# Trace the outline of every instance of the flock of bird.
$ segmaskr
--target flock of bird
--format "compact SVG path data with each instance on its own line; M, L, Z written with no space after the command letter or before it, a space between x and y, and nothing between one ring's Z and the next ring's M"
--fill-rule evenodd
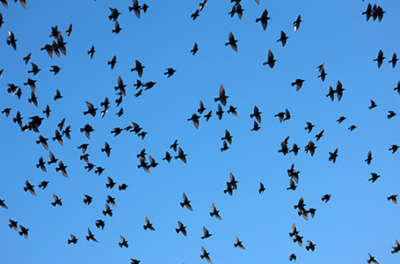
M52 111L47 104L42 116L36 115L26 118L30 121L23 122L22 114L7 107L1 113L8 117L12 112L16 115L11 119L23 132L32 131L39 134L36 143L48 151L49 159L40 155L36 167L46 173L50 165L68 179L67 165L51 151L48 142L50 138L45 136L47 132L41 130L41 126L50 116ZM239 118L237 107L228 104L229 90L226 91L224 85L220 85L219 92L214 99L217 110L206 110L204 103L200 99L199 108L186 120L193 123L195 129L201 129L200 124L209 121L214 113L221 121L225 112ZM51 28L50 36L52 42L39 49L46 52L49 57L67 55L67 45L63 35L70 36L73 32L73 25L71 24L63 33L56 26ZM313 156L317 148L316 143L324 136L324 129L315 135L315 142L311 140L302 148L296 143L289 145L289 136L282 141L277 152L285 155L292 154L297 155L301 149ZM178 139L172 143L162 159L165 164L180 159L183 163L187 163L187 155L178 143ZM31 89L28 101L38 107L38 98L36 94L36 80L30 79L41 71L40 67L31 61L32 69L28 71L29 77L23 85ZM71 130L71 125L67 125L65 117L56 127L52 141L56 141L63 147L65 139L71 140L71 134L77 132ZM99 110L102 118L107 114L111 103L107 96L100 104L86 101L87 110L82 113L96 118ZM137 122L132 122L123 127L115 127L110 132L115 138L122 133L132 132L144 141L147 133ZM83 143L76 147L82 151L80 158L84 163L84 169L89 172L93 170L99 176L105 171L104 167L93 164L89 159L90 154L86 152L90 143ZM136 156L138 169L142 169L148 173L159 164L152 155L147 155L145 147ZM114 88L116 93L115 103L119 110L116 114L119 118L124 114L123 103L124 99L127 95L126 86L120 75ZM307 208L303 196L294 207L297 211L298 216L302 216L306 220L315 217L317 208ZM366 16L367 21L372 18L381 22L386 12L379 6L368 4L367 10L361 14ZM299 177L300 171L295 170L293 163L287 171L289 179L289 186L287 190L295 191L299 183ZM9 227L28 239L29 223L20 223L14 219L9 218ZM341 101L345 90L341 81L337 81L336 88L330 87L326 97L333 100ZM262 113L258 107L254 105L254 109L250 116L253 120L253 127L248 129L252 133L261 130ZM138 78L134 86L137 92L133 95L137 98L157 84L153 81L143 82ZM129 12L133 11L138 19L151 8L146 4L140 4L137 0L133 0L133 5L127 8ZM117 207L116 198L108 194L105 205L105 209L101 211L104 216L113 217L113 208ZM118 21L120 13L117 8L110 8L109 20L114 22L114 28L111 33L119 34L122 29ZM238 189L236 177L231 172L223 192L231 195ZM236 15L241 19L244 11L241 4L241 0L231 0L232 8L228 14L232 17ZM233 135L225 128L225 135L221 136L222 143L221 152L228 151L233 141ZM7 91L11 96L15 96L19 99L23 97L22 88L15 84L7 84ZM266 31L270 18L266 8L259 18L255 18L255 22L260 24ZM289 236L302 248L303 239L294 223ZM230 47L233 51L238 52L238 41L231 31L224 45ZM18 50L17 39L13 32L9 30L6 42L13 50ZM136 72L140 79L146 67L140 61L136 60L131 72ZM272 68L276 65L277 60L271 50L268 50L267 61L262 64ZM88 123L79 129L90 141L91 133L97 129ZM208 0L204 0L190 17L194 20L198 19L206 6ZM292 119L289 109L275 114L281 123ZM26 180L23 190L37 197L37 191L34 184ZM376 59L371 59L371 63L376 62L379 69L385 60L384 53L380 50ZM112 154L112 146L106 141L100 151L108 157ZM327 74L323 63L318 66L318 77L324 82ZM290 82L297 92L301 89L305 80L300 78ZM330 151L328 161L335 163L339 155L339 148ZM194 211L187 196L183 192L183 201L179 204L191 211ZM147 215L144 220L143 229L152 231L156 230ZM175 229L176 233L187 235L186 226L179 220L178 225ZM77 244L81 237L71 233L70 238L65 238L67 244ZM55 207L63 205L62 199L54 193L51 205ZM214 202L211 206L210 216L222 220ZM200 257L212 263L210 253L202 246ZM278 41L285 47L289 38L285 32L281 31ZM293 28L296 33L302 24L302 19L300 14L293 22ZM89 241L98 242L93 231L89 227L85 239ZM317 244L307 239L306 251L318 250ZM122 234L117 246L129 248L128 240ZM108 175L106 188L113 189L117 183ZM99 219L94 222L96 227L103 230L105 226L105 219ZM94 198L86 193L83 198L83 203L89 206ZM173 68L167 68L164 74L167 78L172 77L177 70ZM86 53L91 60L95 55L96 50L94 44ZM246 249L237 236L233 244L235 248ZM56 75L62 70L58 65L52 65L50 71ZM313 131L314 124L307 122L304 128L309 134ZM395 52L389 62L394 69L398 60ZM373 159L371 150L366 155L365 163L370 165ZM63 98L62 91L57 90L53 101L58 101ZM115 55L108 63L113 70L118 60ZM369 180L373 183L381 177L373 171ZM37 186L43 190L49 185L49 181L43 180ZM196 42L190 52L194 56L200 48ZM203 226L204 239L210 238L212 234ZM397 205L397 195L394 194L386 198ZM368 252L368 263L378 263L378 261ZM121 183L117 188L122 192L128 188L127 183ZM326 203L331 199L331 194L325 194L320 199ZM400 249L398 240L390 253L397 253ZM31 60L31 53L23 58L23 63L28 64ZM389 149L393 154L398 150L399 146L394 144ZM258 193L263 194L266 189L261 181ZM5 209L9 209L5 200L0 200L0 206ZM390 119L397 114L393 111L389 111L387 118ZM374 109L377 105L373 99L368 110ZM289 261L295 261L297 257L294 253L289 256ZM347 117L342 116L337 120L338 124L342 123ZM400 94L400 80L394 90ZM351 131L356 130L356 125L352 124L347 130ZM20 0L22 7L28 8L25 0ZM8 8L7 0L1 0L4 7ZM3 17L0 12L0 30L3 23ZM138 263L141 261L132 258L130 263ZM260 4L260 0L256 0L256 4ZM0 75L4 72L1 68Z

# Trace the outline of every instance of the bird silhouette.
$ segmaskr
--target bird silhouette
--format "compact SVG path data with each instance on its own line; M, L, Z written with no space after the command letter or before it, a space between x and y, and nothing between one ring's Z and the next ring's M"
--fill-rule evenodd
M29 191L32 195L37 196L33 188L34 188L34 185L31 185L29 181L27 179L25 183L26 187L24 187L24 191L27 192L29 189Z
M213 235L211 234L210 234L206 227L203 226L203 230L204 236L201 237L201 239L209 238L209 237Z
M135 62L135 68L133 68L132 67L131 72L136 71L137 71L137 72L140 78L141 76L142 78L143 70L146 67L142 65L142 63L137 60Z
M274 56L271 50L269 50L268 55L267 62L264 62L263 65L264 65L268 64L270 68L273 68L275 64L276 61L278 61L274 59Z
M62 206L61 198L60 200L59 197L57 195L53 194L54 202L50 203L55 207L57 205Z
M105 226L105 221L104 221L100 219L98 220L96 220L95 224L97 228L101 228L103 230Z
M184 236L187 236L186 226L183 225L182 222L178 221L179 228L177 228L175 229L177 233L181 232Z
M118 244L120 248L124 247L127 248L129 247L128 242L123 236L120 236L121 242L118 243Z
M287 39L290 37L287 37L286 33L283 31L281 31L280 37L281 38L276 41L279 42L279 40L282 44L282 48L283 47L286 45Z
M244 250L245 250L245 248L242 244L242 241L239 240L237 236L236 239L236 243L234 243L234 247L236 248L239 247Z
M239 40L236 40L232 32L231 31L228 37L228 41L229 40L226 44L225 42L225 46L230 45L233 50L237 52L238 48L237 49L237 44L235 43Z
M210 258L209 255L210 253L205 250L203 246L202 249L202 254L200 255L201 259L205 259L204 258L210 263L212 263Z
M333 161L331 162L335 163L336 159L338 156L337 151L338 153L338 148L332 153L333 152L329 152L329 161Z
M296 79L295 82L292 82L291 85L294 86L296 85L296 91L299 91L301 89L302 85L305 80L301 79Z
M181 207L183 208L184 206L191 211L193 211L192 206L191 207L190 202L187 197L185 193L183 193L183 202L180 203Z
M382 64L382 63L385 58L381 49L378 54L378 57L372 61L376 61L378 66L378 68L380 68Z
M111 70L112 69L114 68L116 63L117 63L117 59L116 56L112 56L114 57L109 61L106 63L111 66Z
M299 28L302 21L301 19L301 15L299 15L297 19L295 19L297 20L293 22L294 32L296 32Z
M216 208L213 202L212 207L212 212L210 212L210 216L213 217L214 215L217 219L222 220L222 219L219 214L219 212Z
M370 165L373 158L372 157L372 153L373 152L369 151L367 156L367 160L366 158L365 161L368 165Z
M151 224L149 220L146 216L145 222L146 220L146 224L142 226L144 227L143 228L146 230L149 229L153 231L155 231L155 229L152 225L152 222Z
M191 55L195 55L199 49L198 50L198 45L199 44L195 43L193 48L190 52L193 54Z
M76 244L78 240L75 236L71 234L70 237L71 235L71 239L68 239L68 244L72 244L70 243Z
M260 123L261 125L261 113L263 112L260 112L257 106L254 106L254 109L253 114L250 114L250 118L251 118L255 117L259 124Z
M20 236L24 235L25 238L28 239L28 233L29 229L26 228L21 225L19 225L21 231L19 233Z
M91 240L98 243L97 239L94 237L94 233L93 235L91 231L88 227L88 236L86 236L87 241Z
M268 21L270 18L269 16L268 18L268 13L267 9L265 9L262 14L261 17L256 19L256 23L261 22L262 27L265 31L266 30L268 22ZM283 47L284 45L282 41ZM285 41L286 43L286 40Z

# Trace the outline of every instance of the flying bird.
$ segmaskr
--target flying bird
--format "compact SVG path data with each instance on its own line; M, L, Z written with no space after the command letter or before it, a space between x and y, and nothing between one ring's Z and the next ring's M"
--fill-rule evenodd
M76 244L78 240L75 236L71 234L70 237L71 235L71 239L68 239L68 244L72 244L70 243Z
M333 161L331 162L335 163L336 159L338 156L337 151L338 153L338 148L332 153L333 152L329 152L329 161Z
M61 198L60 200L59 197L57 195L53 194L54 202L50 203L55 207L57 205L62 206Z
M372 176L368 181L372 181L370 182L373 183L381 176L376 173L371 173L371 177Z
M149 229L154 231L155 230L153 226L152 227L152 222L151 224L149 220L146 216L145 222L146 220L146 225L143 225L143 227L145 230Z
M372 61L377 61L378 68L380 68L382 64L382 63L385 58L382 51L381 49L378 54L378 57Z
M199 44L195 43L193 48L190 52L193 54L191 55L195 55L199 49L198 50L198 45Z
M302 21L301 19L301 15L299 15L296 21L293 22L294 32L296 32L299 28Z
M274 59L274 56L271 50L269 50L268 54L268 58L267 62L264 62L263 65L264 65L268 64L270 68L273 68L275 64L276 61L278 61Z
M186 226L183 225L182 222L178 221L179 228L177 228L175 229L177 233L181 232L185 237L187 235Z
M27 192L29 189L29 191L32 195L37 196L33 188L34 188L34 185L31 185L29 181L27 179L25 183L26 187L24 187L24 191Z
M234 247L236 248L239 247L244 250L245 250L245 248L242 244L242 241L239 240L237 236L236 239L236 243L234 243Z
M228 37L228 41L229 40L226 44L225 42L225 46L230 45L233 50L237 52L238 48L237 49L237 44L235 43L239 40L236 40L232 32L231 31Z
M91 240L98 243L97 238L96 240L90 229L88 227L88 236L86 236L87 241Z
M142 78L143 70L146 67L142 65L142 63L137 60L135 62L135 68L133 68L132 67L131 72L136 71L137 71L137 72L140 78L141 76Z
M268 21L270 18L269 16L268 18L268 13L267 9L265 9L262 14L261 17L256 19L256 23L261 22L262 27L265 31L266 30L268 22ZM284 44L283 45L284 47Z
M371 150L368 152L367 159L365 159L365 162L369 165L370 165L373 158L372 159L372 154Z
M213 235L211 234L210 234L206 227L203 226L203 230L204 236L201 237L201 239L204 239L209 237Z
M121 242L118 243L118 244L120 248L124 247L127 248L129 247L128 242L123 236L120 236Z
M280 41L282 43L282 47L284 47L286 45L287 39L290 37L287 37L286 33L283 31L281 31L280 39L277 40L278 43Z
M210 258L209 255L210 253L205 250L203 246L202 249L202 254L200 255L201 259L205 259L204 258L210 263L212 263Z
M210 216L213 217L214 215L217 219L222 220L222 219L219 214L219 212L216 208L213 202L212 207L212 212L210 212Z
M302 85L305 80L300 79L296 79L295 82L292 82L291 85L294 86L296 85L296 91L299 91L302 86Z
M12 31L8 31L9 36L8 36L6 41L8 45L11 45L12 46L15 51L17 47L16 44L17 39L15 39L14 33ZM4 2L3 3L4 5Z
M192 206L191 207L190 202L187 197L185 193L183 193L183 202L180 203L181 207L183 208L184 206L191 211L193 211Z

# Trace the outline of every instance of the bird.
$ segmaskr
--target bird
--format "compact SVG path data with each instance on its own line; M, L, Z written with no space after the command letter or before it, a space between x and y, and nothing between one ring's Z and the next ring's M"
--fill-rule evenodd
M152 227L152 222L151 224L149 220L146 216L145 222L146 220L146 225L143 225L143 227L145 230L149 229L154 231L155 230L153 226Z
M305 150L307 154L309 150L312 157L313 156L315 152L315 150L317 147L312 141L308 141L310 142L305 146Z
M397 205L397 195L392 195L388 197L387 198L388 202L390 200L392 200L393 203Z
M6 41L8 45L11 45L15 51L17 48L16 43L17 39L15 39L14 33L12 31L8 31L9 36L8 36ZM4 2L3 3L4 5Z
M370 106L367 108L370 110L378 106L376 104L373 100L370 100L371 102Z
M181 232L184 236L187 236L186 226L183 225L182 222L178 221L179 228L174 229L176 230L176 234L177 233Z
M330 199L331 195L327 194L325 194L321 199L323 202L324 200L326 204Z
M168 76L167 77L167 78L171 77L176 71L176 70L172 68L168 68L166 69L167 71L163 74Z
M118 187L121 192L125 191L128 186L127 184L123 183Z
M275 64L276 61L278 61L274 59L274 56L271 50L269 50L268 55L267 62L264 62L263 65L264 65L268 64L270 68L273 68Z
M118 244L120 248L124 247L127 248L129 247L128 242L123 236L120 236L121 242L118 243Z
M214 98L214 100L215 102L220 101L223 106L226 106L227 100L229 97L230 96L226 96L226 94L224 86L221 84L219 91L219 96L218 98Z
M321 79L324 83L325 79L325 78L327 74L325 71L325 69L322 69L320 75L318 75L318 78L322 78Z
M9 225L10 228L16 230L14 231L18 231L18 225L17 227L18 222L11 219L9 219L10 224Z
M161 160L165 160L169 163L170 162L172 158L171 154L167 151L166 152L165 157Z
M281 31L280 39L277 40L278 43L280 41L282 43L282 47L284 47L286 45L287 39L290 37L287 37L286 33L283 31Z
M26 63L24 64L28 64L29 60L30 62L31 57L31 53L28 54L28 55L23 58L23 61Z
M88 229L88 236L86 236L87 241L91 240L98 243L97 239L96 239L89 228Z
M277 114L273 116L275 117L279 117L279 120L281 124L284 119L285 113L286 112L280 112Z
M185 193L183 193L183 202L180 203L181 207L183 208L184 206L191 211L193 211L192 206L191 207L190 202L187 197Z
M256 19L256 23L261 22L262 27L265 31L266 30L268 22L268 21L270 18L269 16L268 18L268 13L267 9L265 9L262 14L261 17ZM284 44L283 45L284 47Z
M58 160L50 150L49 153L50 161L46 163L50 164L55 163L58 161Z
M133 6L131 7L129 7L129 12L134 11L134 12L138 19L139 17L140 19L140 8L141 8L138 3L138 0L133 0Z
M228 41L229 40L226 44L225 42L225 46L230 45L233 50L237 52L238 48L237 49L237 44L235 43L239 40L236 40L232 32L231 31L228 37Z
M397 145L391 145L391 148L389 148L389 151L392 151L392 155L393 154L398 150L399 146Z
M111 14L109 16L109 20L111 20L115 21L119 18L118 17L120 14L117 8L109 8L111 12Z
M108 214L111 218L113 215L112 210L107 203L105 206L105 210L102 211L103 215L106 216Z
M60 160L58 164L59 165L56 169L57 173L59 171L61 171L62 175L67 178L68 178L68 175L66 171L67 166L64 165L62 160Z
M98 220L96 220L95 224L97 228L101 228L103 230L105 226L105 221L104 221L100 219Z
M107 157L109 157L111 152L111 148L112 149L108 143L106 141L105 143L105 147L101 149L102 152L106 152Z
M113 33L119 34L119 33L122 29L120 26L118 21L116 19L115 23L114 27L116 27L112 30L112 34Z
M339 80L337 83L337 84L335 92L336 92L338 100L339 101L341 100L343 92L346 89L343 89L342 84Z
M188 121L192 121L194 125L196 128L197 130L199 126L199 120L200 116L199 116L195 113L194 113L191 118L187 119Z
M348 129L350 132L354 130L356 127L355 125L351 125Z
M198 110L196 111L200 114L201 114L207 109L203 106L205 105L203 103L201 99L200 102L200 106Z
M254 120L253 129L252 127L251 131L257 131L261 128L257 122L255 121Z
M38 96L37 98L35 94L32 90L31 94L31 98L28 99L29 104L30 103L32 103L37 107L38 105L38 100L37 102Z
M239 240L237 236L236 239L236 243L234 243L234 247L236 248L239 247L244 250L245 250L245 248L242 244L242 241Z
M90 139L90 132L93 132L94 130L91 125L87 124L83 127L85 128L80 128L81 133L85 132L86 137L89 139Z
M203 2L199 4L199 10L202 11L207 4L206 5L207 1L208 0L204 0Z
M388 113L387 118L390 119L392 118L397 114L393 111L388 111L389 115Z
M400 246L398 241L396 239L396 246L392 247L393 249L394 250L390 252L393 254L396 253L400 251Z
M47 172L47 170L45 166L45 161L44 163L43 158L42 155L39 159L38 164L36 164L37 169L38 168L40 167L42 170L42 171Z
M382 19L385 12L386 11L382 11L384 10L379 6L374 5L373 9L372 10L372 14L371 14L372 16L374 21L375 21L377 17L380 23Z
M237 107L233 107L232 104L230 107L229 105L229 110L227 112L228 114L231 113L236 117L238 117L237 110L236 112Z
M294 83L293 81L291 84L292 86L296 85L296 91L299 91L302 86L302 85L305 80L301 79L296 79Z
M19 233L20 236L24 235L25 238L28 239L28 230L30 230L26 228L21 225L19 225L21 231Z
M112 189L115 185L116 184L111 177L108 176L108 183L106 184L106 188L108 188Z
M60 200L59 197L57 195L53 194L54 202L50 203L55 207L57 205L62 206L61 198Z
M373 152L369 151L367 156L367 160L366 158L365 161L368 165L370 165L373 158L372 157L372 153Z
M201 239L204 239L209 237L213 235L211 234L210 234L206 227L203 226L203 230L204 236L201 237Z
M179 147L178 156L175 156L175 159L179 159L177 158L181 159L185 164L186 162L186 158L187 154L185 154L183 150L182 151L181 147Z
M114 68L116 63L117 63L117 59L115 55L114 55L112 59L106 63L111 66L111 70L112 69Z
M27 192L29 189L29 191L32 195L37 196L33 188L34 188L34 185L31 185L29 181L27 179L25 183L26 187L24 187L24 191Z
M198 8L192 15L191 13L191 17L194 21L199 15L200 10Z
M219 120L221 120L224 112L221 105L219 103L218 105L218 110L216 111L216 115L217 115Z
M133 68L132 67L131 72L136 71L137 71L137 72L140 78L141 76L142 78L143 70L146 67L142 65L142 63L137 60L135 60L135 68Z
M400 96L400 81L398 81L397 86L398 87L394 88L395 92L397 89L397 91Z
M4 202L5 201L0 199L0 206L6 209L8 209L8 208Z
M323 135L324 131L323 129L320 133L315 136L316 137L316 141L319 141Z
M379 50L378 57L372 61L377 61L378 68L380 68L384 59L385 59L384 55L382 51L383 50Z
M110 204L114 207L118 207L117 206L115 202L115 198L110 196L109 194L107 197L106 203L109 204Z
M333 152L329 152L329 161L333 161L331 162L335 163L336 159L338 156L337 151L338 153L338 148L332 153Z
M296 261L297 258L295 254L292 253L289 257L289 260L292 261L292 260Z
M368 255L369 259L366 261L370 264L371 264L371 262L376 264L380 264L375 260L375 256L374 258L369 252Z
M371 177L372 176L368 181L372 181L370 182L373 183L381 176L376 173L371 173Z
M47 181L42 181L38 186L38 187L43 189L44 190L47 186L49 182Z
M85 197L83 200L83 201L86 205L90 205L92 203L93 197L90 196L86 194L84 195Z
M251 118L255 117L259 124L260 123L261 125L261 113L263 112L260 112L257 106L254 106L254 109L253 114L250 114L250 118Z
M202 254L200 255L201 259L205 259L204 258L210 263L212 263L210 258L209 256L210 252L209 254L204 248L203 246L202 248Z
M368 21L372 15L372 5L370 4L368 4L366 11L362 12L362 15L366 15L366 20Z
M290 152L292 152L296 155L294 156L297 156L297 154L300 149L297 144L294 143L292 149L288 151Z
M309 240L307 240L308 246L306 246L306 250L309 251L309 250L314 251L315 249L315 244L314 244Z
M40 70L39 68L36 64L32 62L31 64L32 66L32 70L29 70L28 73L33 73L33 75L35 75L40 72L41 68Z
M212 207L212 212L210 212L210 216L213 217L214 215L217 219L222 220L222 219L219 214L219 212L216 208L213 202Z
M72 23L71 23L68 28L65 32L67 35L67 36L71 36L69 35L71 34L73 30L72 27L73 27Z
M329 91L329 92L326 96L326 97L330 97L331 100L334 101L334 96L336 92L337 91L333 90L332 86L330 86Z
M210 119L212 115L212 111L210 109L210 112L208 114L204 115L204 118L206 118L206 122Z
M70 237L71 235L71 239L68 239L68 244L72 244L70 243L76 244L78 240L75 236L71 234Z
M232 139L233 137L227 129L225 131L225 136L221 138L221 140L225 140L230 144L232 144Z
M94 46L90 47L92 48L86 53L91 56L89 57L92 58L93 58L94 54L96 51Z
M131 257L131 264L139 264L140 262L140 260L132 259Z
M296 32L299 28L302 21L301 19L301 15L299 15L297 19L295 19L297 20L293 22L294 32Z
M315 125L311 124L313 123L307 122L306 121L307 127L306 125L305 130L308 130L308 133L310 133Z
M190 52L193 54L191 55L195 55L199 49L198 50L198 45L199 44L195 43L193 48Z

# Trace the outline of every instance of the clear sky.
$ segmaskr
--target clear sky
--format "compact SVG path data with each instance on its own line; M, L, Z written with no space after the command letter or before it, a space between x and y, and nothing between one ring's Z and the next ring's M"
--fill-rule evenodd
M130 263L132 258L145 263L207 263L200 256L204 247L213 263L290 263L289 256L295 253L298 263L317 264L366 263L369 252L380 263L399 263L400 255L390 253L400 237L398 225L400 217L399 206L386 198L400 193L400 181L398 169L400 151L392 154L390 145L399 145L399 114L388 120L389 111L399 112L400 95L394 90L399 80L399 65L393 68L389 62L395 52L400 55L398 27L400 4L396 1L265 1L242 0L243 18L228 15L234 4L227 0L210 0L194 21L191 16L199 7L199 0L139 1L139 6L145 3L150 7L139 18L129 11L133 1L125 0L26 1L26 9L18 2L8 0L8 9L0 4L3 23L0 28L0 70L4 69L0 82L0 110L11 108L9 116L0 114L0 198L9 209L0 207L0 262L5 264L24 263ZM51 57L42 48L58 40L49 36L56 25L61 33L66 53ZM19 111L22 117L22 125L27 124L34 115L44 118L37 132L30 130L23 132L18 124L13 122ZM36 167L40 158L49 162L49 151L66 166L67 178L57 171L58 163L46 164L47 173ZM362 15L369 3L381 6L385 12L381 22ZM134 121L147 133L144 139L124 130L117 136L111 133L112 129L131 127ZM63 135L63 146L53 139L59 123L65 118L65 127L70 126L70 140ZM151 156L159 164L148 172L138 166L141 160L136 156L145 148L147 164ZM303 196L306 210L316 208L315 216L305 220L294 207ZM221 121L217 116L219 91L222 84L228 97ZM300 171L296 190L287 190L291 181L287 171L293 165L295 171ZM201 99L206 109L201 115L198 129L188 120L199 108ZM28 229L28 240L9 227L9 218ZM119 76L125 85L126 94L119 106L115 103ZM36 81L37 107L28 101L31 97L31 88L25 84L29 78ZM144 83L155 82L154 86L135 98L137 79ZM297 155L278 152L287 136L289 151L296 143L300 149ZM256 105L262 114L259 131L251 131L256 119L250 117ZM328 96L330 85L335 91L339 80L344 90L340 102L335 92L333 103ZM114 21L109 19L110 8L116 8L120 14L117 20L122 30L116 35ZM303 240L302 248L289 236L294 222ZM187 156L185 164L170 147L175 140ZM238 183L232 194L224 193L231 172ZM114 216L103 215L108 195L115 198L116 207L109 205ZM90 172L78 146L89 143L86 153L93 168ZM221 152L226 129L233 137L229 149ZM269 18L266 30L256 20L267 9ZM226 44L231 31L237 41L237 52ZM21 89L21 99L7 91L11 83ZM290 110L292 118L281 123L276 114ZM94 129L89 139L79 130L89 123ZM317 147L313 156L303 150L310 140ZM190 201L193 211L181 207L183 192ZM110 102L108 112L101 117L102 103L107 96ZM186 226L187 236L175 233L179 221ZM266 65L269 49L276 60L273 69ZM33 184L37 197L24 190L26 180ZM48 150L36 143L41 135L48 139ZM6 42L11 31L16 39L16 50ZM86 101L97 108L96 115L84 114L88 109ZM141 76L134 69L136 59L145 67ZM223 221L210 216L213 202ZM327 75L323 82L317 67L323 63ZM375 60L381 49L385 58L380 68ZM288 37L285 47L278 41L282 30ZM128 241L129 248L119 248L120 235ZM62 206L52 206L54 193L62 200ZM86 240L89 227L99 243ZM297 79L305 80L300 90L290 84ZM110 157L101 151L107 141L111 148ZM146 216L156 230L144 230ZM116 182L114 189L106 188L108 176ZM295 33L293 23L301 15L302 22ZM236 107L238 117L227 113L229 106ZM94 198L90 206L83 203L86 194ZM97 228L95 222L100 219L105 221L104 230ZM177 71L169 78L163 73L171 67ZM246 249L234 248L237 236ZM213 236L202 240L204 226ZM308 240L316 245L314 251L306 251ZM49 69L55 64L62 69L55 75ZM31 63L36 64L41 70L33 76ZM79 240L76 244L68 244L71 233ZM170 163L163 159L167 150L173 157ZM373 184L370 180L372 172L381 176ZM337 149L336 163L327 159ZM107 64L115 56L117 61L113 69ZM315 125L310 133L306 130L307 121ZM321 199L326 193L332 196L326 204ZM259 194L260 181L266 187L265 193ZM365 163L369 150L372 154L371 164ZM370 100L374 100L378 107L369 110ZM43 112L48 104L51 110L49 118ZM37 186L43 181L49 182L44 190ZM96 51L92 59L88 53L93 45ZM124 183L128 186L123 193L117 187ZM62 98L54 101L57 89L61 92ZM210 110L213 114L207 123L204 117ZM105 168L101 175L94 173L97 167ZM199 49L194 56L191 52L196 42ZM23 60L30 52L32 56L27 64ZM323 137L317 141L315 136L323 130ZM65 32L71 24L73 30L69 36ZM340 124L336 121L342 116L348 117ZM116 115L123 107L123 116Z

